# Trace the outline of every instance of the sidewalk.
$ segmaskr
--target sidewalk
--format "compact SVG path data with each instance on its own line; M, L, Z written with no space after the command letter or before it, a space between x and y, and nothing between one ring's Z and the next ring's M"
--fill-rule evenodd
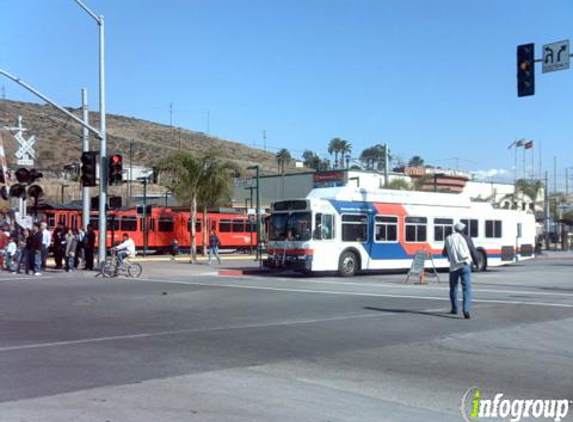
M541 254L536 255L535 259L543 260L548 259L573 259L573 250L566 251L556 250L558 251L551 250L547 250L543 249Z

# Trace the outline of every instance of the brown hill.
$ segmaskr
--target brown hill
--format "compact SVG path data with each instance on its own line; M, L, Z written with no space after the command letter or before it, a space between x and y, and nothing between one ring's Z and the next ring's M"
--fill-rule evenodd
M214 148L225 158L236 163L242 169L257 163L262 166L263 173L270 174L277 172L277 164L274 154L239 143L213 137L201 132L196 132L126 116L107 114L108 154L123 153L125 163L129 162L130 142L132 146L132 157L134 165L150 166L158 159L179 148L188 150L199 156ZM81 127L51 106L6 100L0 100L0 127L17 125L18 116L22 116L24 126L28 129L27 136L36 135L36 148L38 158L36 167L56 173L60 172L65 164L79 161L81 154ZM9 167L15 167L14 154L17 148L17 142L9 132L2 132ZM99 127L99 113L90 111L90 124L95 127ZM92 136L91 141L91 149L98 149L98 140ZM81 109L67 109L73 112L81 118Z

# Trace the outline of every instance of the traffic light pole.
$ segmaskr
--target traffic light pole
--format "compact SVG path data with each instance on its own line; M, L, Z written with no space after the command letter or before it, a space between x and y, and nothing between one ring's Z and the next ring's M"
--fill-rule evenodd
M91 193L89 187L82 187L82 223L84 230L86 230L90 220L91 200ZM89 116L88 101L87 92L86 88L82 88L82 103L83 119L86 124L89 124ZM85 127L83 127L82 146L82 151L85 152L89 151L89 130Z

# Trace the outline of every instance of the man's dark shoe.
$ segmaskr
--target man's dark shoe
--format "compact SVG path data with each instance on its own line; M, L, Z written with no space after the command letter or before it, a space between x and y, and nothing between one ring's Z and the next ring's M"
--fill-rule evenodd
M453 310L452 309L449 313L453 315L457 315L459 313L457 311Z
M467 312L462 313L464 314L464 318L466 319L470 319L471 317L470 318L470 314L471 313Z

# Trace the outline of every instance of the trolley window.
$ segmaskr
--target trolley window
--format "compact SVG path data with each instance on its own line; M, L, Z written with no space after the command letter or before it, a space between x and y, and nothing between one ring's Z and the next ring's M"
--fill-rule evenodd
M134 217L122 217L120 221L120 230L125 231L136 231L137 229L137 219Z
M108 218L107 221L107 231L111 231L112 229L115 231L119 230L119 219L115 218L115 219Z
M368 238L367 231L367 226L368 216L363 214L353 215L349 214L345 214L341 216L342 220L342 241L349 242L367 242Z
M245 232L245 224L246 220L233 220L232 225L232 231L235 232L241 232L241 233Z
M94 230L99 230L99 219L97 218L90 218L90 224Z
M434 240L441 242L445 241L446 237L453 233L453 225L454 224L453 219L445 218L434 218Z
M470 237L475 238L479 236L479 221L476 219L461 219L460 222L466 225L466 228L464 232L470 236Z
M397 242L398 238L397 234L398 232L398 217L394 216L375 216L375 242Z
M219 232L231 232L232 230L232 220L227 220L220 220L219 223Z
M502 236L502 221L500 220L486 220L485 223L485 237L488 238L501 238Z
M197 220L195 226L195 231L197 232L201 232L202 224L201 220ZM191 231L191 219L187 220L187 231Z
M330 240L334 239L334 215L328 214L317 213L315 217L315 226L313 238L316 240Z
M171 218L159 218L158 227L158 232L172 232L174 228L173 219Z
M149 231L155 231L155 218L149 218L148 227L149 227ZM143 228L143 224L142 222L142 226Z
M59 223L63 224L65 228L67 225L67 219L65 214L60 214L59 219Z
M406 217L405 222L405 238L406 242L425 242L427 239L427 218L423 217Z
M55 225L56 221L55 216L50 214L50 215L47 216L47 221L48 227L53 228Z

